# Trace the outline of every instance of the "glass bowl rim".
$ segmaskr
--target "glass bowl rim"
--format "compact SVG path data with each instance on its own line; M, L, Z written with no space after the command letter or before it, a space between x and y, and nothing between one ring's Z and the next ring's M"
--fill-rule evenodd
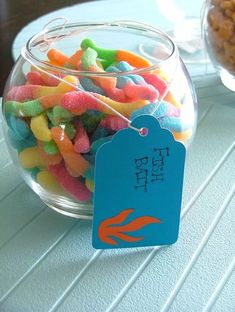
M25 47L22 49L21 56L27 61L28 59L33 63L38 66L42 66L44 70L49 70L58 72L66 75L83 76L89 77L93 76L102 77L116 77L125 75L146 73L157 69L164 64L165 64L178 56L178 51L177 47L172 39L169 35L158 28L138 21L127 20L121 21L109 22L85 22L67 23L64 25L56 26L45 29L32 36L27 42ZM97 72L80 70L76 70L50 64L45 61L40 60L31 52L31 48L37 46L37 41L40 37L45 38L45 35L54 32L75 27L83 27L86 29L97 29L101 27L122 27L120 28L125 29L131 28L131 29L154 33L170 43L171 47L170 55L166 59L159 61L152 65L147 67L137 68L133 70L129 71L115 72ZM62 36L62 39L68 35ZM56 38L61 37L57 35Z

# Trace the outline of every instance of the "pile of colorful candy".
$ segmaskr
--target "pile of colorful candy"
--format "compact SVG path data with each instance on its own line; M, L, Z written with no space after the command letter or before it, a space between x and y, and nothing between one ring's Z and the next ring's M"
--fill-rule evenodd
M94 178L95 156L98 149L102 144L109 141L114 133L128 126L128 122L117 115L116 111L130 120L141 114L152 114L158 119L161 126L170 130L176 139L185 142L192 136L192 125L182 121L181 115L182 107L167 89L167 81L163 79L164 75L160 70L150 71L142 71L138 74L128 73L122 74L122 72L129 72L137 68L146 68L151 66L150 62L146 59L129 51L121 50L110 50L99 48L91 39L86 39L81 42L81 48L70 57L55 49L50 49L48 54L49 63L56 66L54 73L41 71L39 67L31 67L31 71L26 75L26 84L12 87L8 92L4 106L6 119L9 126L8 134L11 144L19 152L19 160L22 167L31 174L35 181L45 190L64 196L69 196L79 201L86 202L91 201L94 188ZM77 76L58 74L58 66L65 68L80 70ZM90 72L90 75L81 74L81 71ZM164 100L160 101L164 94ZM64 81L58 80L56 76Z

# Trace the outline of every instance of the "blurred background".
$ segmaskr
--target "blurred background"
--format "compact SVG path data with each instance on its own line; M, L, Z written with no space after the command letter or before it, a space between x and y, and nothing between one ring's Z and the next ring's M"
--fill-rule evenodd
M0 0L0 57L0 69L1 67L0 75L0 96L2 95L5 82L14 63L12 56L11 49L13 41L18 32L26 25L33 20L41 16L42 15L61 8L63 7L85 2L89 2L86 0L49 0L51 1L43 0L38 1L36 0Z

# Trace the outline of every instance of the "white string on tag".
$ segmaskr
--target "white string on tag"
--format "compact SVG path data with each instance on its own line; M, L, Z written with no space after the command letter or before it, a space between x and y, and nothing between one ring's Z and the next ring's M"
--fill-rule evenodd
M68 22L69 20L65 17L57 17L50 20L44 25L42 29L43 35L43 39L44 47L42 44L39 48L41 52L47 52L54 42L59 38L60 34L59 32L55 38L51 39L48 39L47 37L47 33L49 29L48 26L55 21L59 20L63 20L64 22L60 25L60 24L56 26L62 26L61 27L61 33L64 30L65 26Z

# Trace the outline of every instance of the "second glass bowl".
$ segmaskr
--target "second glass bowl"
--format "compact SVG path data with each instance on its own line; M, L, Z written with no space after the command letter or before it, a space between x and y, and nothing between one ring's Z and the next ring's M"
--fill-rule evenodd
M213 62L220 72L221 79L224 85L231 90L235 92L235 1L231 0L230 1L218 0L207 0L205 3L205 7L203 25L203 32L207 50Z

